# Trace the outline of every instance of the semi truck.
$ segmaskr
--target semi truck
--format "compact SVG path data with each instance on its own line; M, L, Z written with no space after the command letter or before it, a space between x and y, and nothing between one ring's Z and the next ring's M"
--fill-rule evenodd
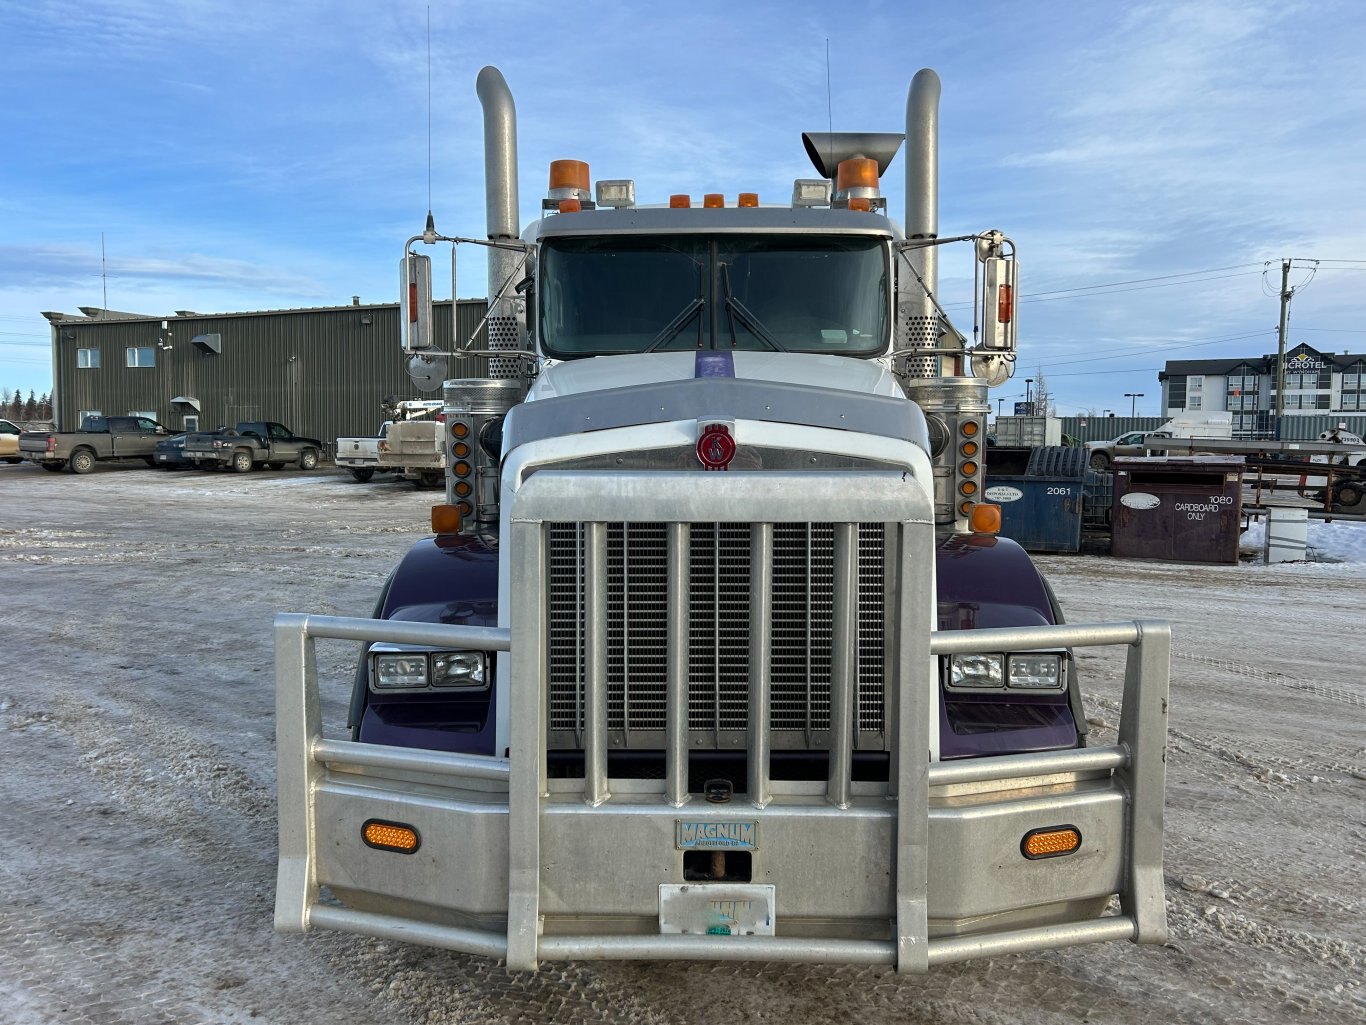
M634 180L597 180L580 160L554 161L537 221L520 226L515 105L503 74L489 66L476 81L484 116L487 239L445 237L428 221L406 244L400 267L403 352L416 385L444 389L447 494L432 510L433 535L415 543L384 583L370 619L283 612L275 618L279 842L275 927L283 932L334 929L481 954L525 972L548 960L633 959L853 962L919 972L954 961L1105 940L1163 943L1167 936L1161 862L1170 629L1158 621L1067 624L1048 583L1021 548L998 535L999 508L981 500L988 388L1009 378L1016 354L1015 244L998 230L941 237L937 214L939 77L926 68L912 79L903 133L809 133L802 138L817 175L795 180L790 203L762 204L756 195L674 195L660 205L637 204ZM475 339L433 337L429 245L485 247L489 312ZM1074 651L1099 645L1123 651L1123 704L1116 737L1089 744ZM346 730L322 722L318 646L361 641ZM954 244L976 268L972 340L946 317L938 294L938 255ZM882 181L905 138L906 225L888 218ZM452 359L486 359L485 377L450 377Z

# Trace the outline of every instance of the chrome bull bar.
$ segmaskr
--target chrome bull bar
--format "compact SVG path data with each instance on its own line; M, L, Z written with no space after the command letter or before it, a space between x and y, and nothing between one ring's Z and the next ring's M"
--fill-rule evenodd
M601 597L603 526L629 507L632 520L669 522L672 551L683 552L688 522L748 519L754 509L778 510L777 523L829 513L833 496L816 474L711 475L690 497L680 497L680 473L661 485L645 476L540 473L528 479L512 508L512 580L544 580L545 523L570 519L588 524L588 658L584 779L551 783L546 776L545 614L537 587L514 590L509 628L474 628L299 615L276 617L280 848L275 925L281 931L330 928L502 958L514 969L532 969L543 959L718 959L891 964L901 971L925 971L933 964L1104 940L1166 941L1166 925L1161 874L1162 814L1170 637L1166 624L1144 622L932 633L933 529L929 499L916 484L886 473L837 478L845 529L836 531L836 580L848 579L853 529L858 522L883 521L897 527L896 651L887 712L894 766L883 796L894 797L891 939L751 936L544 934L542 839L560 820L547 813L552 800L579 800L579 809L654 798L664 812L688 803L686 689L676 668L669 678L666 778L662 781L619 781L624 793L615 796L608 776L603 624L593 608ZM1123 787L1127 808L1119 915L969 935L928 935L929 788L1015 779L1023 787L1049 775L1109 772ZM395 909L361 909L320 902L318 797L339 778L357 775L374 788L378 777L407 773L453 788L506 789L506 849L488 854L506 859L506 929L433 922ZM318 637L512 652L510 759L499 759L325 740L321 731L314 643ZM1023 650L1094 645L1129 645L1119 739L1114 746L930 764L923 756L937 693L936 655L987 650ZM776 783L768 778L766 680L755 674L748 731L749 801L757 814L784 814L769 804L793 794L813 796L812 784ZM853 798L847 716L832 732L829 778L819 786L829 809L848 809ZM669 666L680 665L683 596L671 581ZM853 672L837 659L832 672L832 709L851 706ZM835 649L852 614L851 602L837 599ZM764 573L767 530L755 529L753 566ZM764 637L751 638L761 666Z

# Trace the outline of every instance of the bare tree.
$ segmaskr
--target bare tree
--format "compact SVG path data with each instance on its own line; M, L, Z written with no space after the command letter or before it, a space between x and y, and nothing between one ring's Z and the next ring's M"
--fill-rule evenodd
M1036 369L1034 377L1033 390L1034 413L1038 416L1048 416L1053 414L1053 401L1045 377L1040 369Z

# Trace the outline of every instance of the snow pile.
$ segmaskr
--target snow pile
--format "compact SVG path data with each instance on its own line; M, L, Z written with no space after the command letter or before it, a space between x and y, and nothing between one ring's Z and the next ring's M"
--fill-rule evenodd
M1366 564L1366 522L1337 520L1332 522L1310 519L1308 524L1307 539L1310 560L1324 562ZM1242 535L1239 548L1260 550L1264 549L1267 520L1259 517Z

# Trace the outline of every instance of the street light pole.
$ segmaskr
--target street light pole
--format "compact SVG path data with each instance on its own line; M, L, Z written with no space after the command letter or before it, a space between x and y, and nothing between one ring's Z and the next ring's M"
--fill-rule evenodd
M997 404L997 415L998 419L1001 415L1001 408L1004 398L999 396L996 400Z
M1136 400L1140 397L1144 397L1144 393L1125 393L1125 397L1131 398L1131 418L1136 416Z
M1032 378L1026 378L1026 405L1031 415L1033 414L1031 388L1033 380Z

